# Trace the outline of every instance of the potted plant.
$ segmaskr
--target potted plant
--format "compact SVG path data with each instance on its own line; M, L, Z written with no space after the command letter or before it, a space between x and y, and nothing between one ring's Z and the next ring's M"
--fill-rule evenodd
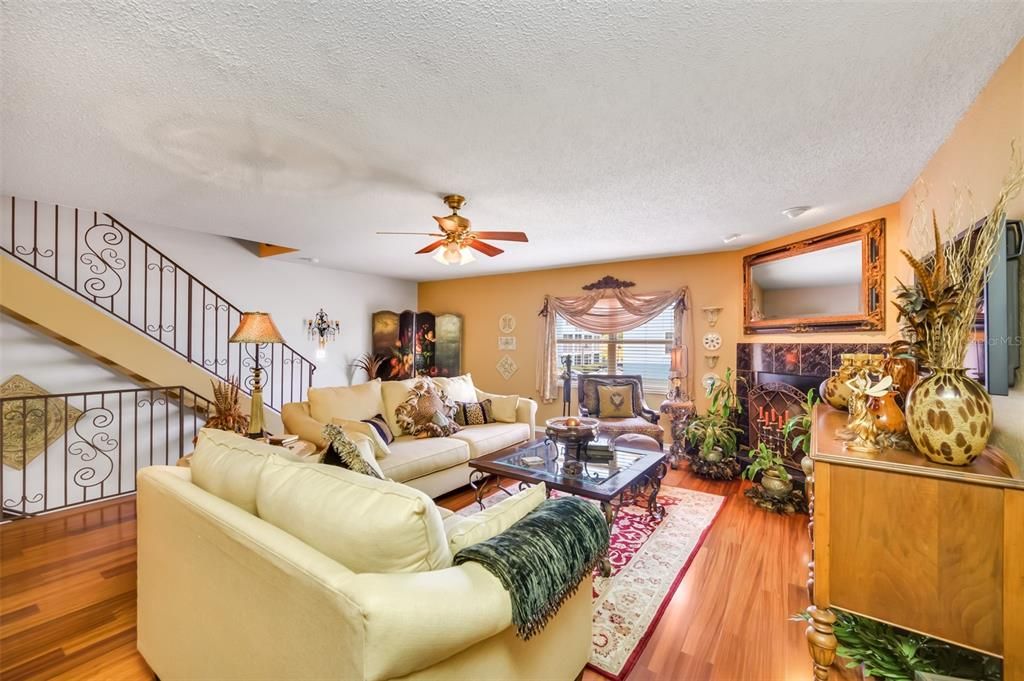
M739 443L738 438L742 431L735 423L735 418L743 412L735 389L732 370L727 368L723 380L715 382L708 391L709 405L706 413L691 420L685 431L685 438L690 448L687 453L691 469L700 476L718 480L732 480L739 472L739 464L735 458ZM736 381L743 381L738 376Z
M784 466L784 462L781 456L770 449L764 442L760 442L757 447L749 452L751 462L743 472L743 477L753 482L757 474L761 473L760 486L766 496L777 500L786 498L793 490L792 480Z
M809 455L810 449L811 415L814 407L819 401L814 394L813 389L809 389L801 406L801 413L796 414L788 419L784 426L783 435L786 440L792 437L790 444L795 452L800 452L805 456Z

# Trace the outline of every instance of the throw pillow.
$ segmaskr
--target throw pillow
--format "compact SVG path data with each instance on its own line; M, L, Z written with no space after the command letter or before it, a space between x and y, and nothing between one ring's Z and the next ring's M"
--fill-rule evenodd
M454 400L458 402L469 402L478 401L475 387L473 383L471 374L468 373L460 376L450 377L436 377L432 379L438 385Z
M321 456L318 463L338 466L362 474L384 480L384 475L374 459L368 460L362 456L357 446L345 433L341 427L333 424L327 424L323 430L323 436L328 442L328 446Z
M492 411L492 405L491 400L487 399L479 402L455 402L456 408L454 417L456 422L461 426L466 426L487 424L495 422Z
M589 378L580 378L583 382L583 389L579 404L587 410L588 416L601 417L598 389L601 385L610 386L616 386L631 385L633 390L633 405L641 405L643 401L640 381L634 378L613 378L601 379Z
M456 410L455 405L444 392L428 380L423 380L414 385L408 397L395 410L396 420L403 432L420 438L448 436L460 430L459 424L452 418Z
M366 423L376 431L385 444L390 445L394 440L394 436L387 422L381 414L379 414L369 419L362 419L363 422Z
M628 385L610 386L602 385L598 387L599 403L599 413L602 418L623 418L635 416L633 401L633 387Z
M486 393L478 390L477 394L480 400L489 399L492 404L492 411L495 421L506 423L516 423L516 415L519 399L519 395L498 395Z
M380 459L385 457L391 453L387 443L375 428L365 421L355 421L347 419L335 418L329 422L342 428L351 437L358 434L365 437L371 445L375 458ZM353 438L358 446L358 439Z

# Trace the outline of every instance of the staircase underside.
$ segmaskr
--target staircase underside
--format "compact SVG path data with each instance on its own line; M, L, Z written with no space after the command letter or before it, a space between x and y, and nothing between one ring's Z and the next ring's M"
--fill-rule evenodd
M3 256L0 260L0 310L147 387L181 385L208 399L213 399L210 374L51 280ZM266 428L271 432L283 432L280 415L272 410L265 409ZM248 397L241 394L240 401L245 412L249 409Z

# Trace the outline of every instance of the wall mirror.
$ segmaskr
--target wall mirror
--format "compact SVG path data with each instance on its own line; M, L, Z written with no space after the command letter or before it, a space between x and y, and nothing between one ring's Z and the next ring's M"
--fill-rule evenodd
M883 330L885 324L884 293L885 281L884 218L853 227L752 254L744 257L744 316L746 333L773 332L852 331Z

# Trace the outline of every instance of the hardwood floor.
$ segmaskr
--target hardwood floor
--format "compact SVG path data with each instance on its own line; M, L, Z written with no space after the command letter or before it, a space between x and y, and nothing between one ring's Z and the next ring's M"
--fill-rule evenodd
M741 482L707 482L682 471L671 471L664 483L728 496L725 505L632 672L629 680L706 680L782 681L811 679L811 669L803 637L803 625L787 619L806 606L805 579L809 548L805 516L782 517L756 509L743 495ZM0 527L0 676L6 681L29 679L152 679L152 674L135 649L135 547L136 525L134 497L13 523ZM472 492L466 488L441 498L441 505L456 510L472 502ZM595 680L604 678L587 670L583 679Z

